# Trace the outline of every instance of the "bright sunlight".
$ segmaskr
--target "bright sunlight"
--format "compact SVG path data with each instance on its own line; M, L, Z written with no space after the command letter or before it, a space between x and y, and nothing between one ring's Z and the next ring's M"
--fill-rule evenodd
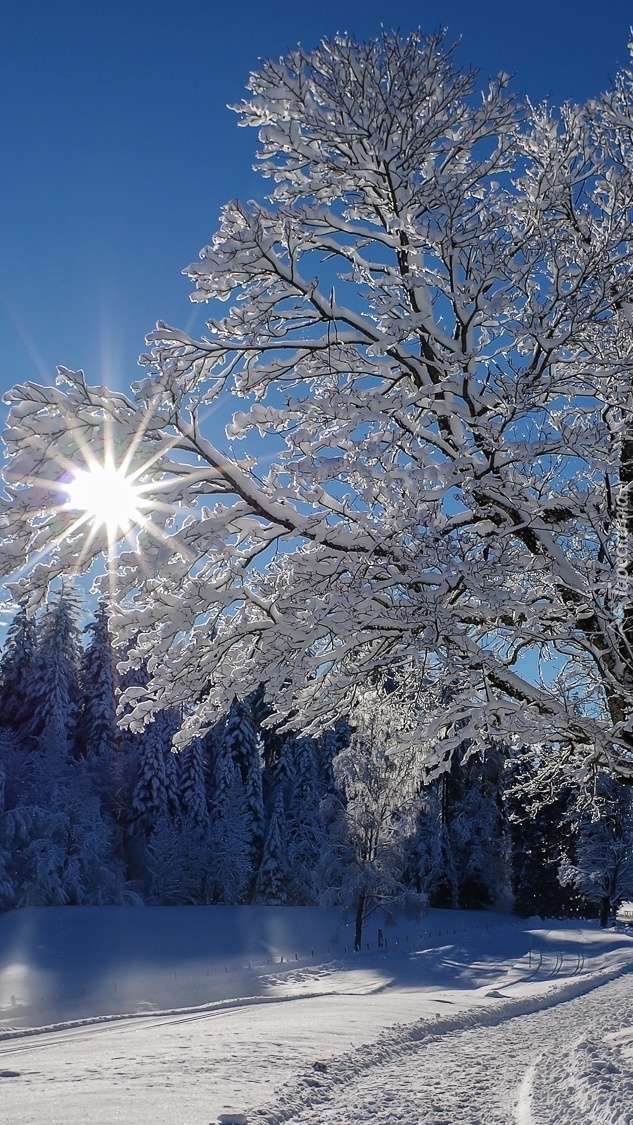
M106 462L105 464L95 464L88 469L75 471L72 479L65 487L68 497L68 506L85 513L86 518L91 519L95 527L105 526L109 536L115 535L119 530L125 532L134 524L142 520L141 510L143 503L140 489L122 468Z

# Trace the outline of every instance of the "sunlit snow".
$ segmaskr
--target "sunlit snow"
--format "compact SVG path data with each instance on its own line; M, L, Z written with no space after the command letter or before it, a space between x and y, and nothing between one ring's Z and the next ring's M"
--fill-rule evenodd
M627 1120L633 1087L633 1031L629 1014L633 1000L633 938L626 932L600 931L595 923L559 923L481 912L431 911L418 921L403 918L394 929L382 924L384 944L378 948L378 919L368 927L362 953L351 954L350 929L335 915L308 908L237 907L111 908L29 908L0 916L0 1078L3 1120L22 1125L65 1125L88 1121L93 1125L203 1125L241 1115L249 1125L287 1121L302 1125L389 1125L463 1125L464 1121L529 1125L618 1125Z

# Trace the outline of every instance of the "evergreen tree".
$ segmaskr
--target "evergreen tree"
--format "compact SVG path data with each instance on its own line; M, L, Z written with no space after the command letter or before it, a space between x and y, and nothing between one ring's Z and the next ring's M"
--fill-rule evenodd
M155 826L144 852L146 868L144 881L147 889L147 901L160 905L196 905L210 903L213 895L212 878L212 844L208 833L201 832L199 827L188 820L175 822L170 816L163 816Z
M319 767L314 739L307 737L298 737L293 740L289 748L293 751L294 767L286 817L288 836L288 867L290 874L290 891L293 904L313 904L316 900L316 872L327 843L322 807L325 794Z
M248 819L247 800L243 781L238 767L228 755L221 755L221 772L218 777L215 799L213 805L210 837L211 843L210 882L214 901L229 904L243 902L247 898L253 875L251 860L251 836Z
M182 811L181 800L181 763L179 755L172 750L171 743L164 745L163 754L165 771L165 787L167 799L167 810L170 818L174 823L180 820ZM171 731L169 735L170 739L178 725L172 713Z
M85 631L89 636L89 642L83 652L80 665L80 704L78 728L78 751L84 757L91 760L100 760L108 770L112 768L117 754L119 735L117 720L117 694L118 678L116 670L116 659L113 649L108 624L109 615L107 602L104 598L100 603L93 621L87 625Z
M143 731L140 752L140 773L133 792L129 823L133 833L143 833L149 836L161 820L169 815L170 805L165 766L165 726L162 716L163 712L159 714Z
M265 697L265 685L261 684L250 698L251 711L254 723L259 733L262 744L262 755L265 781L272 778L286 738L286 734L280 732L275 725L269 725L265 722L273 715L273 709L269 701Z
M122 867L116 858L111 823L103 817L100 802L82 789L64 781L52 787L49 805L24 803L4 815L5 838L11 853L10 865L17 906L84 905L121 904L129 900Z
M205 750L203 740L198 738L193 740L181 751L180 786L180 795L183 813L186 820L202 832L206 831L209 826L209 815L206 798L205 775Z
M506 835L501 800L501 788L503 773L503 759L500 753L491 749L471 755L466 744L454 754L444 791L444 823L447 828L457 885L457 902L461 909L476 909L489 906L509 895L509 878Z
M257 877L255 897L256 901L270 905L287 905L291 903L291 875L289 861L288 821L282 791L279 789L265 837L262 860Z
M429 905L456 908L458 901L458 884L448 831L442 821L442 782L436 782L421 790L419 810L415 819L415 828L406 849L406 863L405 880L415 891L428 897Z
M8 629L0 665L0 724L18 733L22 732L28 715L27 700L37 646L37 631L34 617L28 612L26 599L20 605Z
M545 768L537 747L515 756L508 764L504 801L509 823L512 889L514 896L514 909L519 916L566 917L577 915L582 908L581 898L573 886L560 884L559 869L563 859L573 863L575 858L575 845L573 827L573 811L578 799L578 787L569 784L561 774L543 776Z
M79 693L80 633L77 625L78 611L78 597L72 587L64 586L47 605L39 630L39 639L25 702L31 714L25 727L26 732L36 739L38 747L44 752L50 762L56 760L58 765L68 761L74 753L77 728Z
M227 752L238 767L244 786L249 827L251 864L255 870L261 858L264 835L264 812L262 774L262 751L260 734L255 722L251 700L234 700L227 717L224 733L224 745Z

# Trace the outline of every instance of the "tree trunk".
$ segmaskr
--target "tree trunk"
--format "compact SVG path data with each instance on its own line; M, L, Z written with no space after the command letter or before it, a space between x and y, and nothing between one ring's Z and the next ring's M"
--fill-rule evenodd
M601 899L600 910L600 926L604 928L607 926L610 915L610 900L609 896L605 896Z
M362 932L364 916L364 911L366 896L364 892L360 892L356 910L355 927L354 948L356 952L360 952L362 947Z

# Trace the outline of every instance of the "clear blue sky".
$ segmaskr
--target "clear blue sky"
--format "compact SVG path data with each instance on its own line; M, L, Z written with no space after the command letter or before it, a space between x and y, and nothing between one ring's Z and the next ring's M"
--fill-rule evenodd
M503 69L515 75L514 87L537 99L583 99L599 92L628 57L627 43L633 10L625 0L535 0L521 5L502 0L355 0L301 5L300 1L130 0L5 0L0 13L0 132L3 158L0 179L0 390L25 379L52 380L57 363L84 368L90 380L124 388L137 376L136 360L157 318L182 326L193 324L194 308L188 301L189 284L180 272L215 230L220 204L235 196L251 197L264 189L251 167L256 138L251 130L239 129L226 104L240 99L249 72L261 57L280 55L299 41L308 49L322 37L344 29L364 38L386 28L433 30L442 25L461 41L458 58L481 69L484 78Z

